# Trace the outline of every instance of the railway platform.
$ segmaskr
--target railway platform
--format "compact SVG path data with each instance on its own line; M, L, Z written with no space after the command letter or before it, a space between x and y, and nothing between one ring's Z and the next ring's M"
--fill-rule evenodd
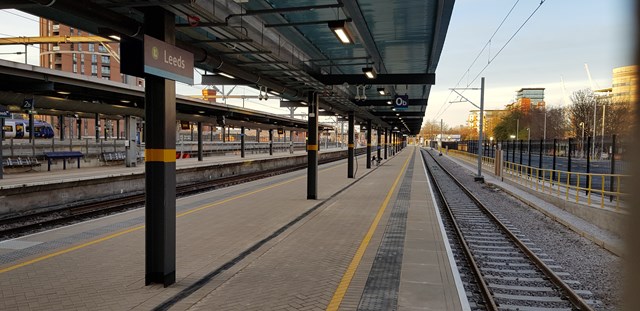
M462 310L468 307L451 252L446 244L418 148L410 147L371 169L366 169L364 161L359 161L355 179L346 179L345 160L320 165L318 200L305 200L305 171L297 171L177 199L177 248L176 283L166 288L160 285L144 286L144 209L139 209L19 238L0 242L0 310L341 310Z

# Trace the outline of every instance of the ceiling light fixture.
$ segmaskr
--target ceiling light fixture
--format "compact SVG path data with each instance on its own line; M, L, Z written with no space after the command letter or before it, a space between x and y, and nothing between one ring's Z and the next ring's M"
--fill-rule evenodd
M386 102L389 106L390 105L392 104L392 100L391 102L390 100Z
M116 41L120 41L121 40L120 36L116 35L109 35L109 39L110 38Z
M64 91L57 91L57 93L63 95L68 95L72 93L65 91Z
M354 42L353 38L350 32L346 26L346 25L345 21L329 21L328 26L333 32L340 41L344 44L350 44Z
M378 93L381 95L385 95L386 93L386 92L384 88L377 88Z
M369 67L365 68L362 68L363 73L365 74L367 78L371 79L375 79L377 75L375 68Z
M230 79L235 79L235 77L229 74L222 72L218 72L219 75L226 77Z

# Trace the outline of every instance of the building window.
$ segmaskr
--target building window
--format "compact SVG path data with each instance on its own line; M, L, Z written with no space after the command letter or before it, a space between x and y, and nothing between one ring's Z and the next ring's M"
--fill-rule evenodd
M107 52L106 48L102 45L99 45L98 47L98 51L102 53L106 53Z
M85 58L85 54L81 54L81 62L83 62L84 64Z
M84 63L81 63L81 68L80 66L81 70L81 74L84 75L85 73L85 68Z
M101 66L101 71L103 75L110 75L110 67L108 66Z
M93 75L97 75L97 65L93 64L91 66L91 74Z
M97 64L97 55L93 54L92 56L91 54L91 62L95 64L96 62Z
M75 62L73 65L73 73L77 73L77 65Z
M78 51L82 51L83 49L82 48L82 44L78 44Z
M88 44L88 48L89 52L94 52L95 50L95 45L93 44Z
M108 56L103 56L105 55L101 56L101 63L104 64L110 64L110 57Z
M78 54L74 53L72 55L73 62L76 63L77 61L77 55Z

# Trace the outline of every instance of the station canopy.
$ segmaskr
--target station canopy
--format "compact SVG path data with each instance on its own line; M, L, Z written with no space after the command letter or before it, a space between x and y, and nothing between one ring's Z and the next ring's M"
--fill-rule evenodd
M194 53L195 66L206 73L202 81L216 85L246 85L282 97L284 106L305 106L309 92L319 94L321 115L345 116L352 110L358 122L372 121L375 127L396 129L402 133L412 135L419 132L424 116L431 85L435 83L435 73L444 42L453 7L454 0L296 0L92 0L88 1L66 0L11 0L0 3L0 9L13 8L62 23L97 35L125 40L142 40L144 13L150 6L160 6L175 14L176 34L176 46Z

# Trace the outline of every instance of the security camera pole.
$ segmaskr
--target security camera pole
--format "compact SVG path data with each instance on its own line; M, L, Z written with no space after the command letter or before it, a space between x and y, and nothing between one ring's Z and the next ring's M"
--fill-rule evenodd
M460 97L465 100L453 101L452 102L468 102L480 110L479 117L479 134L477 151L478 155L478 172L474 179L476 181L484 183L484 178L482 175L482 157L483 125L483 121L484 99L484 91L485 79L483 76L481 79L481 88L456 88L450 89L454 92L460 96ZM480 90L480 105L479 107L456 90Z

